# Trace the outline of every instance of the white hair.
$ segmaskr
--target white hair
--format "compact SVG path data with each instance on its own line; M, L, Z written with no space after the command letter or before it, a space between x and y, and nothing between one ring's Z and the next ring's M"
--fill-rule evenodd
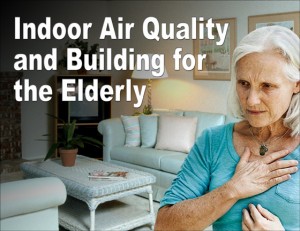
M232 66L231 85L228 97L228 113L239 119L244 119L243 113L239 101L236 90L236 67L237 63L240 59L248 54L252 53L270 51L274 51L280 53L286 60L285 72L288 79L293 82L297 82L300 80L299 73L299 54L300 41L298 36L293 32L291 30L281 26L269 26L256 29L243 38L237 47L235 48L232 59ZM292 130L292 136L299 135L300 133L300 120L299 116L300 110L300 95L298 93L293 95L288 110L284 119L284 125Z

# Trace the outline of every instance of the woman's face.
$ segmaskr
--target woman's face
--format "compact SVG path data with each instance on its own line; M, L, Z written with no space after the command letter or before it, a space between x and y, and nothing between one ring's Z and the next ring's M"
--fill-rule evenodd
M238 96L244 115L245 119L249 121L250 125L254 127L262 127L270 125L280 119L287 111L293 94L299 92L299 83L292 82L286 78L285 67L286 63L283 57L279 54L272 52L265 52L263 53L252 53L247 55L238 61L237 66L237 83L236 88Z

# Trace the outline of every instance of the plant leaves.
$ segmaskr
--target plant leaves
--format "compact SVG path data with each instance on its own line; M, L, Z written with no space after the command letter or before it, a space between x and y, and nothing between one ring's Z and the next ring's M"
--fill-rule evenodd
M78 139L74 139L72 142L72 146L77 146L81 148L84 148L84 143L82 139L80 138L76 138Z
M71 142L71 141L73 138L74 133L76 125L76 120L74 120L70 123L72 124L67 124L67 141L68 143Z
M97 147L104 146L104 144L98 140L94 138L90 137L82 136L81 138L84 142Z
M52 157L56 149L59 147L60 143L59 141L58 143L56 143L52 144L45 158L44 157L44 161Z
M48 116L53 118L56 119L64 124L66 124L66 122L62 119L54 115L47 113L46 113Z
M62 132L57 133L58 137L57 138L58 142L51 145L51 146L44 160L46 160L52 157L55 151L58 147L62 147L66 149L80 148L84 148L85 143L86 144L93 145L93 146L98 147L104 146L104 144L97 139L92 137L85 136L77 134L75 135L76 124L76 120L74 120L70 123L67 123L63 120L56 116L50 114L46 114L49 116L62 122L63 124L62 128ZM49 136L49 134L46 134L42 136Z

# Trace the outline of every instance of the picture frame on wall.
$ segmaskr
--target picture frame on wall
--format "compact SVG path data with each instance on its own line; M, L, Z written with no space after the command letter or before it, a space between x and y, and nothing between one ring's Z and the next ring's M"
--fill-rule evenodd
M213 34L215 35L215 40L208 39L207 32L206 30L205 33L204 39L193 40L193 50L196 61L198 65L198 54L207 55L202 61L202 70L197 70L197 65L194 69L194 80L223 80L227 81L231 79L231 62L233 51L236 46L236 18L227 18L225 19L217 19L213 20L213 23L220 23L222 30L227 22L228 26L226 36L222 45L215 44L219 41L218 33L213 30ZM196 27L199 28L199 26Z
M261 27L274 25L278 25L286 27L290 29L295 32L299 37L299 30L300 26L299 23L300 13L299 11L297 12L292 12L273 14L267 14L263 15L249 16L248 19L248 32L250 32Z

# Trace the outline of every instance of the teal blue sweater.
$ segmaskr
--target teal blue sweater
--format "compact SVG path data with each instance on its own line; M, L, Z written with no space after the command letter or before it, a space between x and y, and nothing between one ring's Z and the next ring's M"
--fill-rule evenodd
M199 137L184 163L181 170L161 201L161 207L174 204L184 200L198 197L221 186L229 180L233 176L237 164L240 158L234 149L232 136L234 124L229 124L208 129L203 132L202 136ZM213 224L213 230L227 230L242 230L241 224L242 220L242 209L248 208L248 204L260 204L274 214L279 217L286 230L300 230L300 185L299 170L297 173L293 174L291 179L278 185L273 187L267 191L258 195L248 198L240 200L232 206L230 210L220 218ZM298 147L283 159L295 159L300 161L300 144Z

